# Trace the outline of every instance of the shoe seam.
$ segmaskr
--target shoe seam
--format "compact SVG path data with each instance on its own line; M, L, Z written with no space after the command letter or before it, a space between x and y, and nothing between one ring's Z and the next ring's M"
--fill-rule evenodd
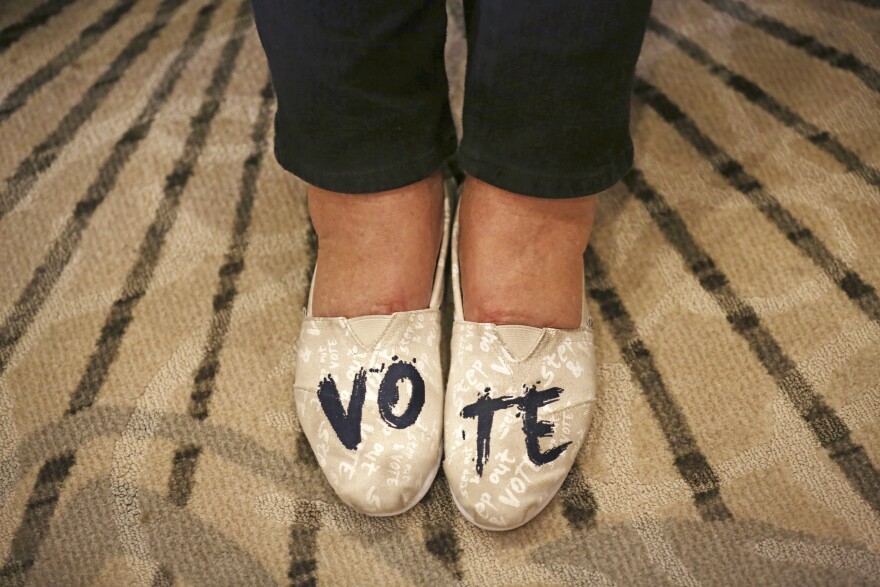
M416 310L397 312L387 315L390 318L377 338L375 343L370 347L366 346L360 339L352 329L349 322L349 318L345 317L304 317L301 323L300 334L300 341L302 338L302 332L306 324L312 322L316 322L320 324L327 323L336 323L340 325L344 332L345 336L351 338L364 352L373 353L377 352L384 339L389 333L394 324L403 320L407 322L411 322L415 315L437 313L437 319L441 318L440 308L436 309L427 308Z
M506 351L510 358L510 362L518 364L524 363L532 357L545 338L557 334L568 334L574 337L578 336L583 337L584 341L595 348L591 324L571 329L563 329L548 327L541 328L541 335L533 347L528 354L520 358L508 347L503 338L497 330L498 325L494 323L484 322L476 322L465 320L459 320L453 319L453 327L457 325L468 325L480 327L490 327L496 336L496 342Z

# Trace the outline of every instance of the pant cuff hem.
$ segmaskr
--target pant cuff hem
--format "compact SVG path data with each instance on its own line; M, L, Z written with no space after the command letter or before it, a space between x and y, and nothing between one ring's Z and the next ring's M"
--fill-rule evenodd
M307 183L329 191L353 194L379 192L397 188L417 182L427 177L441 166L446 159L455 153L455 144L443 149L436 149L413 158L404 159L391 165L372 169L332 171L316 169L296 156L295 152L287 150L276 141L274 149L275 157L281 167Z
M468 154L466 149L459 148L457 159L459 165L464 172L486 183L513 193L535 197L548 198L570 198L591 195L605 190L613 186L633 167L634 151L631 140L627 142L623 149L617 152L604 163L592 166L580 174L554 174L550 172L534 172L501 165L478 159Z

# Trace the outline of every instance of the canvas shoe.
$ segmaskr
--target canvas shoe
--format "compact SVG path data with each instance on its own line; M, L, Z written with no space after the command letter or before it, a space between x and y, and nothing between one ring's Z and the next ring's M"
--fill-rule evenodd
M442 237L429 308L425 309L351 318L311 316L314 275L298 342L296 375L294 388L297 413L303 430L323 472L340 499L360 513L378 516L396 515L414 506L427 492L438 470L442 453L443 382L440 358L440 307L443 296L443 280L449 240L451 197L455 184L451 178L444 181L445 197Z
M596 368L592 327L584 293L581 325L573 330L471 322L463 318L458 251L459 227L457 210L452 231L452 255L451 266L454 319L451 338L451 362L445 402L444 471L457 507L468 521L485 530L508 530L525 524L543 510L558 490L572 466L589 428L595 402Z

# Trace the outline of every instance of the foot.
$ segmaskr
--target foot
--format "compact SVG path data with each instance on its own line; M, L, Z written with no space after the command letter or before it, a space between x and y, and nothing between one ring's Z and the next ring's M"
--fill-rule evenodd
M441 306L444 283L443 278L449 243L453 183L447 181L441 211L441 241L439 253L434 252L433 283L425 308L385 315L342 318L304 315L297 344L296 376L293 387L298 419L320 466L329 483L342 501L361 513L379 516L396 515L414 506L429 489L441 462L444 400L444 382L441 364ZM362 312L383 311L375 306L377 297L361 296ZM366 259L381 281L386 267L372 265L373 259ZM357 287L347 286L349 295L362 294ZM338 307L329 311L338 314L353 306ZM360 240L372 243L369 230ZM387 270L396 276L397 267L392 263ZM324 269L320 262L316 276L320 277ZM431 195L423 194L422 203Z
M444 195L442 174L439 170L426 179L392 190L366 194L343 194L309 186L308 195L309 212L318 238L317 272L315 277L312 315L317 316L335 316L354 317L368 315L382 315L427 308L430 301L435 268L442 235L443 201Z
M550 199L525 196L503 190L469 176L465 180L460 205L461 238L460 243L460 262L464 319L470 321L566 329L577 328L581 323L583 291L583 256L588 243L596 208L596 198L588 196L576 198Z
M585 319L574 328L538 328L520 324L535 315L550 315L552 324L565 323L541 304L536 312L527 312L520 294L511 297L518 300L516 305L506 304L504 308L516 308L518 325L468 321L462 305L461 277L463 233L460 212L452 230L452 295L456 318L453 322L450 347L451 354L445 401L443 466L453 500L467 520L486 530L508 530L525 524L545 509L568 474L589 431L596 394L596 364L591 320ZM516 248L504 250L507 258L515 256ZM581 308L585 302L585 292L580 285ZM555 281L549 281L555 290L564 289ZM536 253L525 246L527 258Z

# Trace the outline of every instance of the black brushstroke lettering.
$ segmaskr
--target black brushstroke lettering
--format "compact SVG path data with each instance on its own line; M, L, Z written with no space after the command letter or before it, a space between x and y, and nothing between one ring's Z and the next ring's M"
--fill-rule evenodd
M337 385L330 374L319 383L317 394L323 410L339 439L346 448L353 450L357 448L361 441L361 431L362 411L366 393L366 373L362 367L355 376L347 412L343 407Z
M530 460L538 466L552 462L560 456L571 443L570 441L559 445L545 452L541 451L539 442L540 438L552 436L554 428L553 422L537 419L537 411L541 407L558 401L563 389L558 387L553 387L539 392L534 385L527 389L524 395L518 400L523 416L523 431L525 435L527 452Z
M381 382L378 394L378 406L381 417L389 426L398 429L406 428L415 423L425 403L425 383L417 369L411 364L404 362L391 363ZM409 404L403 414L398 416L392 411L399 399L399 390L398 385L405 380L409 380L412 389Z
M473 418L477 420L477 445L476 472L481 477L490 453L490 436L495 413L516 405L519 409L517 416L522 416L522 424L528 458L536 465L540 466L556 460L572 442L566 442L543 452L540 447L540 439L551 436L554 429L554 423L544 420L538 420L538 409L557 401L564 389L556 387L538 391L537 385L527 388L522 397L503 396L499 398L490 398L490 387L480 393L475 402L465 407L461 412L463 418Z
M503 396L499 398L489 398L490 387L479 394L476 402L465 407L461 412L461 416L465 418L475 418L477 422L477 447L476 470L479 476L482 476L483 468L488 459L490 452L490 435L495 412L505 409L519 402L511 396Z

